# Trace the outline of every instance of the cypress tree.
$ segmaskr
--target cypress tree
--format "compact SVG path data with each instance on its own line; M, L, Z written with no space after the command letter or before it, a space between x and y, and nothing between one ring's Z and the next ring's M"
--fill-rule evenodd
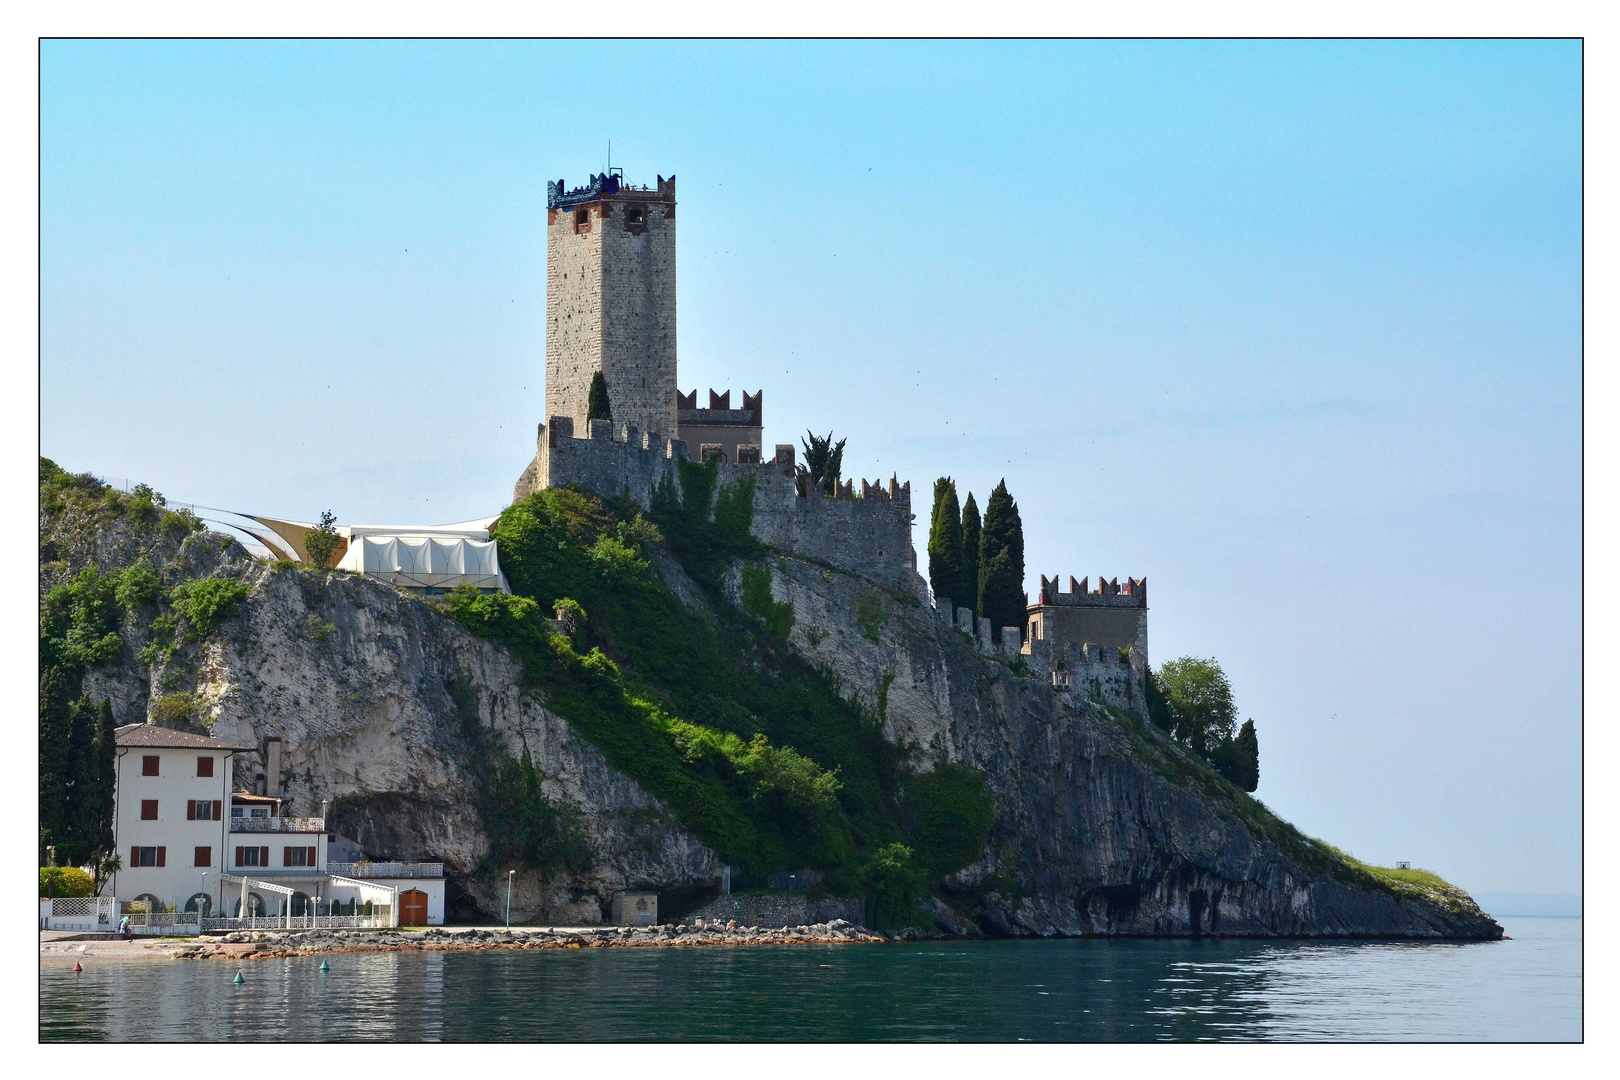
M1255 726L1252 719L1246 719L1234 741L1233 764L1231 779L1235 785L1248 793L1257 790L1259 777L1258 744Z
M978 607L981 617L989 619L994 639L999 641L1001 626L1022 627L1027 616L1027 603L1024 588L1024 545L1020 515L1016 504L1008 492L1003 478L991 493L984 512L980 542Z
M964 588L964 571L962 522L954 481L947 476L936 480L928 547L930 584L936 598L951 598L954 607L973 607L972 591Z
M63 833L59 841L58 860L60 865L81 865L89 860L97 844L99 829L99 768L95 745L97 710L93 702L86 696L71 704L66 769Z
M593 375L588 394L587 426L590 420L611 420L612 416L607 384L602 371L598 371Z
M45 862L45 847L63 842L65 838L66 810L65 802L72 705L64 673L54 665L41 670L39 708L39 838L41 865Z
M964 604L972 606L977 617L982 614L978 608L978 590L981 532L981 517L973 495L970 491L962 508L962 539L964 568L962 577Z
M113 850L117 753L116 744L116 727L110 700L105 698L100 702L94 746L96 762L97 829L95 847L98 852L109 853Z

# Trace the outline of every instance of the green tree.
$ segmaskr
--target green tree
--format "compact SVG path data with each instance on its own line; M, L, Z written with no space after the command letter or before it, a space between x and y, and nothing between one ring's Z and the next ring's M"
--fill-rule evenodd
M1231 757L1232 762L1228 777L1236 786L1248 793L1257 790L1259 777L1259 753L1257 736L1253 719L1246 719L1233 742Z
M989 619L994 640L999 641L1002 626L1022 627L1027 617L1027 601L1023 586L1025 567L1021 519L1016 502L1011 498L1003 478L993 490L985 508L981 532L978 589L978 611L982 617Z
M962 507L963 597L961 604L974 606L976 616L983 614L977 609L980 551L982 526L980 512L973 495L970 491Z
M612 416L608 388L604 374L598 370L593 376L588 393L587 424L593 420L612 421Z
M813 488L828 496L836 496L841 476L842 456L847 439L841 439L833 444L831 431L824 439L807 431L806 439L802 441L804 460L797 466L796 483L797 491L800 496L807 496Z
M965 579L962 523L954 481L949 476L936 479L928 545L930 584L936 598L950 598L954 606L971 607L975 604L972 593L963 589Z
M317 567L324 568L330 565L340 538L336 530L334 516L329 510L322 513L319 523L305 532L304 545L312 563Z
M38 752L40 863L46 862L46 847L62 843L66 838L66 797L73 705L66 676L55 665L41 669L39 705L39 745Z
M927 885L926 872L916 864L913 850L905 844L896 842L878 848L865 866L864 875L871 921L875 927L885 929L910 924L918 919L917 902Z
M1213 658L1184 657L1162 664L1156 676L1170 714L1170 733L1174 739L1209 759L1223 744L1232 740L1235 726L1235 712L1230 684L1220 666Z
M94 744L96 767L96 790L97 824L95 849L104 856L113 853L114 839L115 788L117 758L116 725L110 699L104 698L99 705Z
M97 711L95 704L86 696L71 704L62 833L58 843L58 861L64 865L79 865L90 861L98 845L100 829L99 766L95 746Z

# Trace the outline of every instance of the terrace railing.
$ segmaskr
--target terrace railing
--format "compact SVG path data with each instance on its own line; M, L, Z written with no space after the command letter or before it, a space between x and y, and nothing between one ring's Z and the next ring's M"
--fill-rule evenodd
M328 873L355 878L410 878L433 879L444 877L444 864L440 862L396 862L363 861L359 862L328 862Z
M230 818L230 831L246 833L273 832L306 833L317 833L326 831L324 817L252 817L242 816Z

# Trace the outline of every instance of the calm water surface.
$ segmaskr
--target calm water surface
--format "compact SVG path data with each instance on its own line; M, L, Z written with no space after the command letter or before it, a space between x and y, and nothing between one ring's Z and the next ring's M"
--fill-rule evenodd
M460 1041L969 1040L973 1041L1346 1040L1577 1040L1581 1038L1581 919L1507 919L1508 942L1463 944L1071 940L761 948L678 948L354 954L330 957L330 972L318 972L319 957L244 963L245 985L231 982L239 966L230 962L92 963L78 976L54 963L41 970L41 1034L44 1040L141 1041L367 1040Z

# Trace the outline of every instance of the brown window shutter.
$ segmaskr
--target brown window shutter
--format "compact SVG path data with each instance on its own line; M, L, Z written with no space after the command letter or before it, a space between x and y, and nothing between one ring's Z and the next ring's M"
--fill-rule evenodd
M284 866L289 866L293 865L292 856L293 847L287 845L284 849L284 853L283 862Z
M222 816L222 800L213 800L212 820L221 820Z
M188 811L187 816L187 820L196 820L196 800L188 800L187 805Z
M306 865L313 867L317 864L316 853L317 849L314 845L307 849L307 861Z
M270 866L269 857L269 846L265 846L260 848L260 865L266 867Z
M162 867L166 865L165 857L166 849L164 846L158 846L156 850L156 865Z
M139 857L140 853L140 849L137 845L131 848L131 855L129 863L130 868L140 865Z

